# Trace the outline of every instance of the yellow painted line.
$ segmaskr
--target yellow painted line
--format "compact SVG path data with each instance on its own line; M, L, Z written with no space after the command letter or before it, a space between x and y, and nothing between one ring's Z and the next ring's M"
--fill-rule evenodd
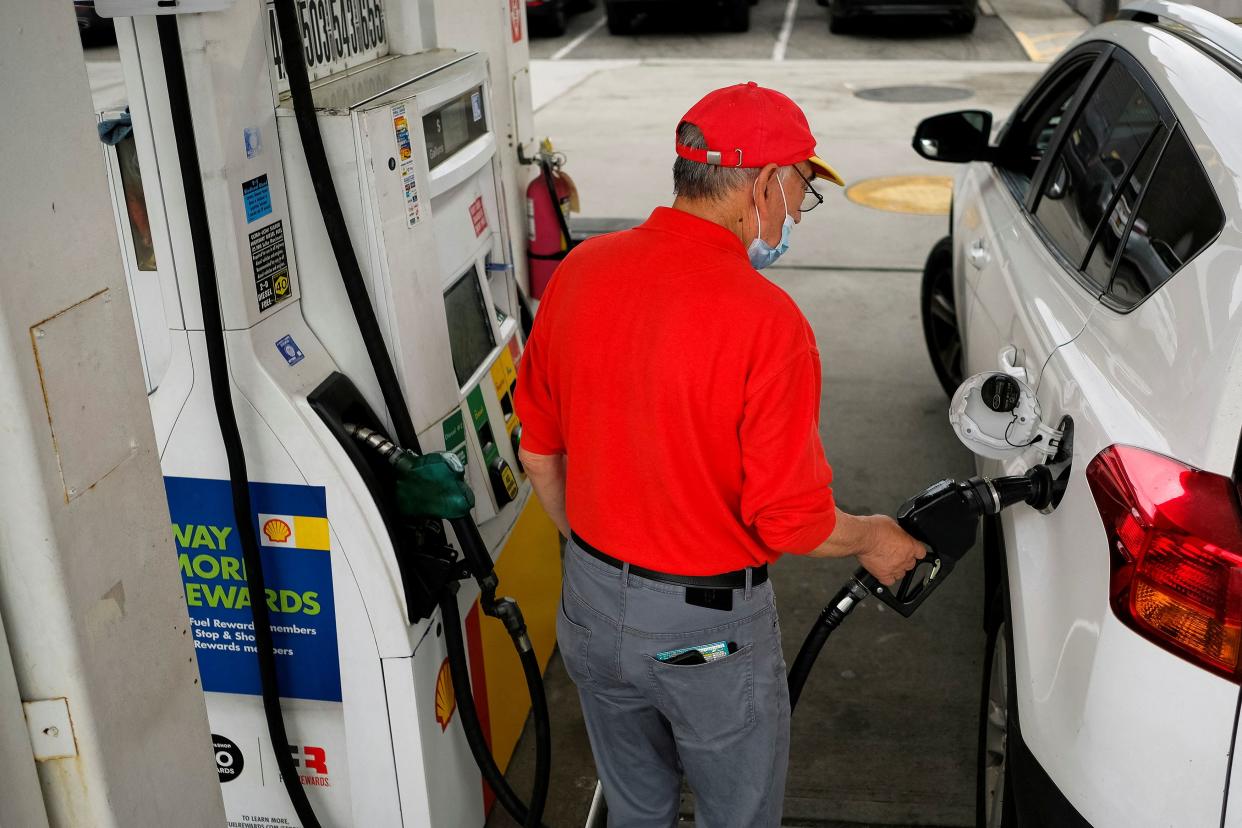
M942 176L898 176L864 180L848 188L845 194L852 202L872 208L892 212L925 215L948 215L952 194L952 178Z
M1014 35L1032 62L1043 63L1052 63L1080 33L1076 31L1058 32L1032 36L1024 32L1015 30Z

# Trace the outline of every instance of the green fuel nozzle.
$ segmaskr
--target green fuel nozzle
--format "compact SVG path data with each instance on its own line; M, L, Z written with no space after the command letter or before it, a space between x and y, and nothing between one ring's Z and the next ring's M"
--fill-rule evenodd
M473 492L465 481L465 467L455 453L435 452L421 455L402 448L375 430L347 423L343 426L349 434L388 461L396 472L396 504L405 518L434 518L448 521L458 539L467 565L480 588L480 604L485 614L501 620L521 652L531 651L532 647L520 608L512 598L495 596L498 583L491 558L470 515L475 500Z
M473 491L465 481L465 468L459 457L451 452L435 452L420 454L401 448L383 435L368 428L345 424L348 433L386 459L396 472L395 502L402 515L407 518L436 518L450 521L467 517L475 502Z

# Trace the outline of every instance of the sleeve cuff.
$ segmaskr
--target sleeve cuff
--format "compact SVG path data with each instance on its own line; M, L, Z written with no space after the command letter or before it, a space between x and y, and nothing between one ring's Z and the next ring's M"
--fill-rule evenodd
M562 441L547 439L542 435L532 432L524 427L520 444L520 448L533 454L550 455L564 454L565 450Z
M813 519L795 526L764 527L760 529L760 534L767 546L774 551L786 554L804 555L813 551L825 542L835 529L836 515L835 503L830 501L828 509L824 513L817 515Z

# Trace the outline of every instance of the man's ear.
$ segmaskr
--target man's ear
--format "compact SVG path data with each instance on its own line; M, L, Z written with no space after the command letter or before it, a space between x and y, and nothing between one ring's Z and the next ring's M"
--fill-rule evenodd
M772 182L775 181L775 173L779 168L777 164L769 163L762 168L759 173L757 178L756 189L757 194L766 199L770 195L769 188Z

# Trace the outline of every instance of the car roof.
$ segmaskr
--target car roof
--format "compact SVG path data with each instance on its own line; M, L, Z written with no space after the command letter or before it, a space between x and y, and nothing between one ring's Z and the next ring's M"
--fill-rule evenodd
M1242 18L1225 18L1198 7L1159 0L1136 0L1125 5L1116 16L1117 20L1131 21L1153 25L1177 35L1220 62L1236 74L1242 75Z

